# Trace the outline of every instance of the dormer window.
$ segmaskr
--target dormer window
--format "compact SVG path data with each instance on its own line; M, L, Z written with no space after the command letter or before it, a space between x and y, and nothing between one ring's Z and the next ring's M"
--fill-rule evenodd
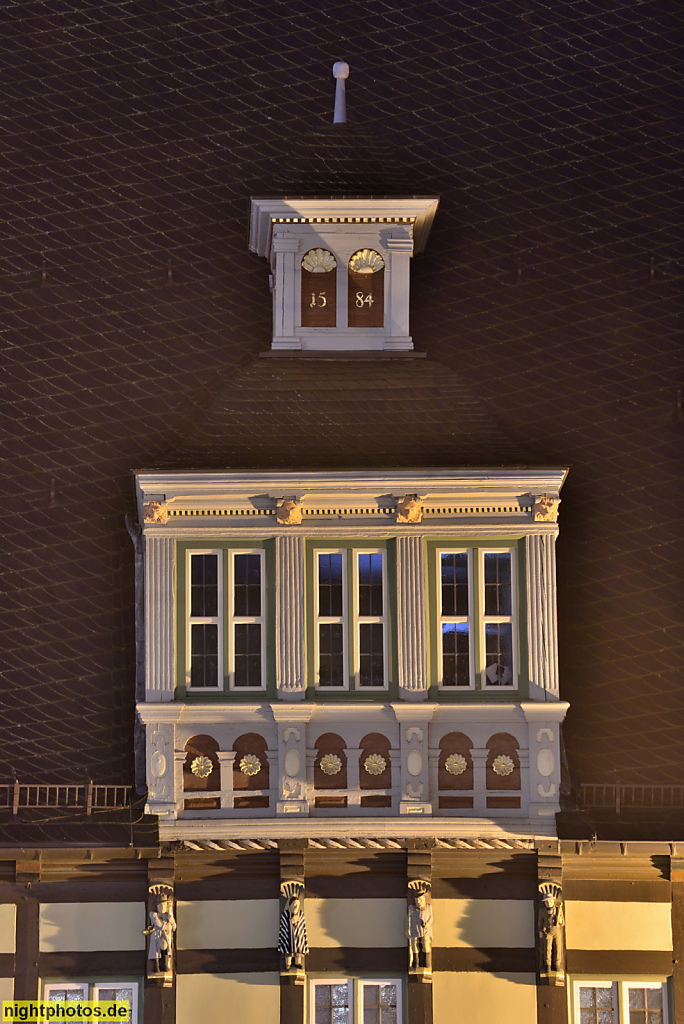
M366 248L357 250L350 258L348 266L348 326L355 328L381 328L384 324L384 261L379 252Z
M308 251L301 260L301 322L303 327L336 327L337 294L337 262L333 254L328 249L316 248Z

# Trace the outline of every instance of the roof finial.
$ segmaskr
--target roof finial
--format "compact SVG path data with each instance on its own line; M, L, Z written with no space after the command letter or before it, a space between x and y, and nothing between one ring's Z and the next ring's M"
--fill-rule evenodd
M343 124L347 122L346 113L346 104L345 81L349 74L349 65L344 62L335 62L332 70L333 76L336 80L336 88L333 121L334 124Z

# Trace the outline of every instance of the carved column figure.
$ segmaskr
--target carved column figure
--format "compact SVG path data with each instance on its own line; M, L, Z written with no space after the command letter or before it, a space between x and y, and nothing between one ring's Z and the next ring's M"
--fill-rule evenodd
M172 987L175 968L174 939L176 924L173 906L175 892L171 886L164 884L150 885L148 892L148 924L143 933L148 937L147 978L164 987Z
M304 895L304 883L297 881L287 881L280 884L280 891L284 901L280 917L278 944L278 952L284 957L284 972L289 973L304 973L304 959L309 951L304 913L303 899Z
M538 884L538 909L537 918L538 940L539 974L540 979L547 979L548 984L565 985L565 920L561 885L557 882L545 881Z
M413 899L408 908L407 932L409 947L409 971L414 974L432 974L432 944L433 932L432 928L433 914L431 903L429 899L431 886L429 882L421 880L413 880L408 883L409 892Z

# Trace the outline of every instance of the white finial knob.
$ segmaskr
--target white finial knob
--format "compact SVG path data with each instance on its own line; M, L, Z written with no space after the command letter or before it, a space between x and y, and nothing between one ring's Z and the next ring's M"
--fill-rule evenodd
M334 108L333 123L346 123L346 104L345 81L349 74L349 65L344 62L336 62L333 66L332 72L336 82L335 104Z

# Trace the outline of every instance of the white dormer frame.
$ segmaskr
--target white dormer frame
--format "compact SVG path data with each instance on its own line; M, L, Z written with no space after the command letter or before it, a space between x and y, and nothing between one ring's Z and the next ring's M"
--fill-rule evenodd
M439 201L436 196L377 199L295 199L255 198L251 199L250 249L270 261L273 286L273 331L272 346L273 350L358 351L411 351L414 345L409 334L410 259L415 252L423 252ZM375 328L349 328L347 321L347 278L349 257L361 247L379 251L385 263L384 324ZM301 323L301 258L313 248L329 249L336 258L337 290L337 322L335 327L303 327Z

